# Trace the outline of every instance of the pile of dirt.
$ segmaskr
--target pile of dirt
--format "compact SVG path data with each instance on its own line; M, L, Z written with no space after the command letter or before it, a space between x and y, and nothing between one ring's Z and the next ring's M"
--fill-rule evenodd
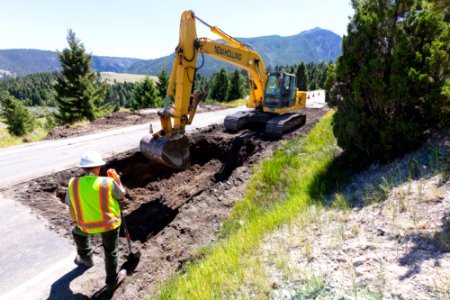
M157 113L159 109L144 109L133 112L115 112L105 117L96 119L88 124L75 126L66 125L53 128L48 134L45 140L51 140L72 137L79 136L114 128L133 125L145 124L155 120L158 118ZM208 105L200 103L198 107L197 112L204 112L225 109L228 107L217 105Z
M269 156L280 141L269 140L262 132L245 130L237 134L226 133L223 126L214 125L189 135L192 167L184 171L175 171L152 162L139 152L129 152L120 154L108 162L104 169L115 168L122 176L122 180L127 189L127 195L123 202L125 218L135 248L141 252L142 256L137 266L126 266L134 272L114 295L115 299L142 299L151 293L157 284L165 280L174 272L180 269L186 261L190 260L195 250L216 240L216 233L231 211L234 202L243 198L247 180L251 174L253 164ZM48 221L49 227L72 241L70 230L74 225L69 219L64 201L68 181L71 177L79 175L79 170L71 169L38 179L13 187L6 192L12 197L31 207L41 217ZM103 263L99 263L76 280L72 281L70 286L73 293L102 298L101 291L104 275ZM305 135L329 108L313 109L309 108L305 110L306 118L306 125L284 136L283 139L290 139L296 136ZM103 254L99 237L94 237L93 242L97 262ZM123 262L127 253L126 239L121 239L120 244L121 261ZM63 291L52 290L52 295L64 294Z

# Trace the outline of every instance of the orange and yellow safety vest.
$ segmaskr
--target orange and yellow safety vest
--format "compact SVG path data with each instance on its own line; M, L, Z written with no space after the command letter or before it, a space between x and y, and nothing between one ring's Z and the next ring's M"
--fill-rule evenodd
M72 178L69 182L68 191L77 226L83 231L90 234L100 233L112 230L120 226L121 222L120 213L120 207L118 201L112 195L113 178L94 176L89 175L87 176Z

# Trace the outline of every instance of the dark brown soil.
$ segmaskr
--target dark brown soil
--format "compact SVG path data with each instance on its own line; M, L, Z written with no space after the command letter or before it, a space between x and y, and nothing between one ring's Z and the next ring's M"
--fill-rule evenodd
M132 275L115 293L114 299L143 299L154 291L155 285L167 279L171 273L181 270L184 263L191 258L193 251L216 240L216 234L224 220L228 217L235 201L243 198L247 180L251 174L253 164L269 156L279 142L266 138L263 133L247 130L234 134L225 133L223 126L214 125L189 135L192 166L189 170L175 171L151 162L139 152L122 153L109 161L105 168L115 168L122 176L122 180L127 189L127 194L123 203L125 218L135 248L141 251L142 256ZM66 212L67 208L63 202L69 179L80 171L74 168L16 186L9 190L13 197L31 207L40 216L48 221L50 228L68 239L72 239L70 231L73 225ZM304 126L288 134L284 135L282 139L290 139L296 136L305 135L328 109L306 109L307 120ZM121 262L125 261L127 253L126 239L120 238ZM98 289L98 285L91 286L87 283L83 293L90 298ZM103 255L99 237L93 239L96 254ZM104 278L102 269L99 278Z

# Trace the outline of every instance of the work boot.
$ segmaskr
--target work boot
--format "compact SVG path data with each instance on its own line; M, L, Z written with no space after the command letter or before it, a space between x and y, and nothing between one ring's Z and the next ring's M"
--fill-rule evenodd
M94 264L93 260L91 256L82 257L79 255L77 255L74 261L75 263L76 264L80 266L84 266L89 268L93 266Z
M126 269L121 269L118 273L116 280L116 282L114 283L107 284L107 289L110 293L111 292L115 291L124 280L126 278L127 274L127 273Z

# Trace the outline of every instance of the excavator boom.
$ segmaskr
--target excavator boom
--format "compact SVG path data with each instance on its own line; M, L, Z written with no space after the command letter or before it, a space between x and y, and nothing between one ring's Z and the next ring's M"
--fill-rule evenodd
M235 39L215 26L211 26L196 16L193 11L185 11L181 16L179 40L178 45L175 50L174 61L168 87L164 109L159 114L162 130L152 135L147 135L142 138L140 144L141 152L149 158L174 168L185 169L190 167L190 160L189 141L185 134L185 126L191 124L198 104L202 98L200 94L193 91L197 57L199 53L210 56L246 70L249 75L249 86L250 92L247 107L256 109L254 111L238 113L225 118L225 127L230 131L238 131L248 123L262 123L266 125L266 133L278 137L288 130L304 123L305 117L291 111L305 107L305 93L295 91L295 75L282 73L271 74L269 79L263 61L260 55L249 46ZM200 21L214 33L226 41L226 43L205 38L198 38L196 31L196 20ZM173 97L176 99L172 110L169 109L168 100ZM271 93L266 97L268 91Z
M185 133L185 126L191 123L197 107L198 101L192 97L192 92L195 75L195 68L197 53L194 44L197 38L195 21L195 17L193 11L185 11L182 15L180 25L179 41L174 54L174 61L169 81L164 109L159 114L162 129L153 135L149 134L143 137L140 142L140 149L142 153L150 159L171 167L178 169L186 169L190 167L190 158L189 143ZM175 102L173 111L169 111L168 101L175 96ZM174 88L175 90L175 95L173 95Z

